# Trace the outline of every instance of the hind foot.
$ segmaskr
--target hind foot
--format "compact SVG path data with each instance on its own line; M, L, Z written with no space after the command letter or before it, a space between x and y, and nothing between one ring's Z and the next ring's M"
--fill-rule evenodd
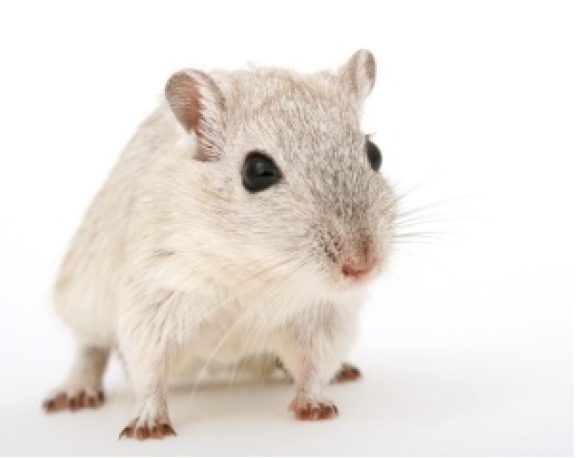
M343 363L341 367L332 380L333 383L338 383L351 381L359 379L361 377L361 373L358 368L348 363Z

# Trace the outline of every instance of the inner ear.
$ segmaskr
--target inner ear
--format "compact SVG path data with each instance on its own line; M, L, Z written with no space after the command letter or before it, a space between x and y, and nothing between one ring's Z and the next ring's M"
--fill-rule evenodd
M201 118L200 93L197 83L184 72L179 72L172 76L169 80L166 87L166 97L176 117L186 131L198 134Z
M197 142L197 149L194 155L196 159L204 161L214 160L220 157L222 153L225 122L225 102L223 94L214 80L207 74L197 70L183 70L173 75L167 83L165 91L167 101L175 116L186 132L196 136Z

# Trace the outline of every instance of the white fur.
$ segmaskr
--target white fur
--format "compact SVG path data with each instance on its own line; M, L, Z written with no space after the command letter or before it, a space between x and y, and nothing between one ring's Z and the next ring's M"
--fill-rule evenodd
M371 171L364 153L364 137L359 128L359 106L373 86L374 71L366 71L366 62L374 62L370 53L361 50L340 71L303 75L276 69L188 74L197 81L202 95L203 123L198 136L183 129L165 102L142 124L91 206L63 264L55 289L55 307L74 333L81 349L117 350L125 364L138 399L138 426L169 422L165 387L171 373L195 363L196 370L237 364L239 360L269 356L280 358L296 382L296 404L322 402L324 388L344 359L355 337L357 318L367 282L352 282L342 276L339 261L357 256L361 237L373 239L372 251L378 262L374 277L386 261L394 212L392 195L381 175ZM284 173L285 181L268 190L250 195L241 185L240 168L247 152L256 149L268 152ZM195 161L195 148L205 140L214 151L210 161ZM214 88L223 93L225 106L214 103ZM326 245L336 254L336 263L325 255ZM81 376L75 373L74 384L82 384ZM95 385L88 375L84 383Z

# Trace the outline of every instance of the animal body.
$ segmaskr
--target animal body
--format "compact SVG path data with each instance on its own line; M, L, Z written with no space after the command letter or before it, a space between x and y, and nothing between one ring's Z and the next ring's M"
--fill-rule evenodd
M59 315L72 331L77 345L77 357L66 380L43 403L48 412L97 406L103 401L102 378L110 352L117 352L124 364L137 399L137 415L122 432L122 437L159 438L174 433L169 417L166 386L171 376L184 368L232 367L242 360L272 368L280 364L294 381L295 395L290 406L298 419L327 419L337 414L335 404L324 396L324 388L333 377L355 377L356 369L342 365L353 342L367 285L382 271L388 258L395 215L395 198L380 171L381 153L360 128L360 111L375 82L376 66L371 52L360 50L338 69L303 75L283 69L261 68L233 71L183 70L169 78L161 104L140 126L89 209L63 263L55 287L54 304Z

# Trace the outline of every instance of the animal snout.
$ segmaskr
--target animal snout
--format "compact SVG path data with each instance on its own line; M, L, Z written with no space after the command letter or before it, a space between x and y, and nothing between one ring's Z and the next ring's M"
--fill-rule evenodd
M346 277L356 280L366 276L374 267L376 263L370 240L364 240L356 246L347 256L345 255L341 263L341 272Z
M354 279L359 279L363 277L369 273L372 269L374 265L374 261L365 258L360 260L354 260L348 259L343 262L341 268L342 274L347 277Z

